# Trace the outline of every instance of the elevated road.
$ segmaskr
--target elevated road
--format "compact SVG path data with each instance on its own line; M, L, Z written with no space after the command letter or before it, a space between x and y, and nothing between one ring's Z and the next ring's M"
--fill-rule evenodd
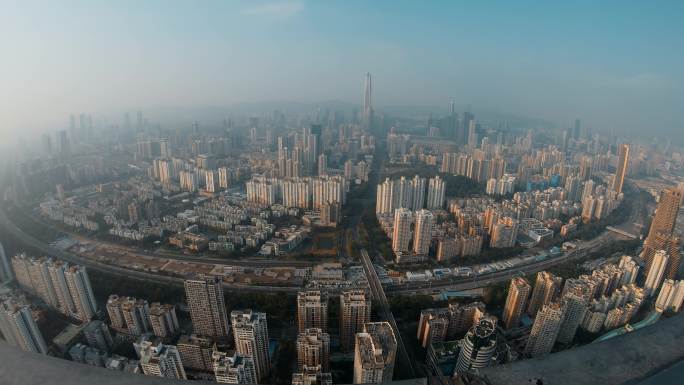
M363 248L360 252L361 259L370 288L373 301L373 307L379 310L380 317L387 321L392 328L396 338L398 351L402 362L409 371L411 378L415 378L415 370L406 350L402 337L390 308L387 298L371 260L366 250Z

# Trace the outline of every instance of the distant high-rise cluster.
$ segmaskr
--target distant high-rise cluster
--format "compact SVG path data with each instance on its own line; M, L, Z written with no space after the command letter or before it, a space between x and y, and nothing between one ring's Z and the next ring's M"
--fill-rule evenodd
M17 281L23 288L36 295L48 304L69 317L85 322L93 318L97 311L97 305L85 266L71 265L65 262L48 258L35 258L20 254L12 258L12 265L15 272Z
M106 306L107 312L111 321L112 328L119 332L135 336L139 336L145 333L153 332L156 336L164 338L176 334L179 329L179 325L175 310L175 306L167 304L154 303L150 306L146 300L127 297L120 297L113 294L108 299Z
M388 178L377 187L376 208L376 214L393 214L396 209L403 208L413 210L418 210L426 207L426 179L417 175L412 179L407 179L403 177L393 180ZM430 179L427 184L427 208L433 210L442 208L444 204L446 184L439 176Z
M325 203L338 203L342 205L346 203L347 184L344 178L339 176L312 177L288 179L268 178L256 176L246 183L248 201L268 206L279 203L289 207L298 207L306 209L312 208L319 211Z

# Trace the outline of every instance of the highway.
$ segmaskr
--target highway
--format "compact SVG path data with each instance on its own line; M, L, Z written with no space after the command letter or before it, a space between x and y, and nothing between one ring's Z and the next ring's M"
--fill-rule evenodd
M361 260L364 268L371 292L373 307L377 309L380 317L388 322L392 328L396 338L398 351L403 363L407 366L411 376L410 378L415 378L415 370L406 350L402 337L390 308L388 301L381 283L370 258L366 250L362 249L360 253Z

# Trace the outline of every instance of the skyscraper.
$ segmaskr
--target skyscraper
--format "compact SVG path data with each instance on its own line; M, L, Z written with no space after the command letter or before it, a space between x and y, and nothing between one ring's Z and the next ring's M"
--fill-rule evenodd
M229 330L221 280L216 277L207 277L203 278L186 280L184 284L188 306L194 330L196 334L207 336L224 336L228 335Z
M562 282L562 277L558 277L549 272L543 271L538 273L537 272L536 282L530 298L527 310L527 314L533 317L535 317L539 309L544 305L551 303L558 294L560 290Z
M179 329L179 323L176 315L175 306L168 304L152 303L149 312L150 325L155 335L164 338L173 336Z
M354 384L364 384L388 382L392 380L395 362L397 346L396 338L390 325L388 322L369 322L364 327L364 331L356 334L356 339L354 359L354 373L353 380Z
M212 355L213 368L215 377L217 383L254 385L258 382L254 362L252 357L236 352L231 355L225 352L214 351Z
M664 245L669 242L672 243L672 237L682 197L680 191L675 188L667 188L661 192L656 211L651 224L647 238L644 242L643 257L646 262L646 267L645 274L648 275L652 264L653 259L657 250L678 251L678 247L667 247L675 245ZM676 271L678 268L679 259L677 256L677 265L675 269L667 269Z
M644 285L644 289L646 296L653 296L660 285L662 281L666 270L669 257L664 250L658 250L655 255L651 262L649 270Z
M684 301L684 280L680 280L676 281L671 279L666 279L663 283L655 304L657 310L664 311L670 310L674 312L679 312Z
M327 332L328 322L328 297L326 292L316 291L308 291L304 292L299 292L297 297L298 317L298 327L299 333L303 333L306 329L317 328Z
M410 227L413 217L413 216L410 210L404 208L400 208L395 211L394 219L392 243L392 247L395 253L405 253L409 251L409 244L411 240L411 234Z
M165 345L159 342L155 343L148 341L143 341L140 345L140 365L145 375L176 379L187 379L178 351L174 345Z
M330 337L328 333L324 333L320 328L310 328L299 334L296 340L298 369L303 370L305 366L311 367L316 366L320 366L324 372L330 371Z
M372 121L373 117L372 98L372 79L370 73L366 73L364 84L363 107L362 115L363 114L364 125L366 129L371 129Z
M525 348L525 353L533 357L543 356L550 353L555 343L561 324L563 313L561 306L557 303L546 305L538 312Z
M422 209L416 212L415 219L414 233L413 252L418 255L428 255L432 238L433 216L429 210Z
M440 209L443 207L445 196L445 188L446 186L444 180L437 176L429 179L428 185L427 204L427 208L431 210Z
M478 323L471 328L463 339L457 360L455 371L457 373L465 373L473 369L479 369L490 365L496 352L497 341L496 334L497 320L492 316L485 316L480 319Z
M44 339L39 329L34 320L29 306L17 303L10 299L8 299L0 303L0 330L8 344L15 346L25 351L47 354L48 350Z
M89 346L96 348L104 352L109 352L113 346L113 340L108 327L102 320L93 320L86 325L83 329L82 332Z
M5 252L3 245L0 242L0 282L4 282L13 278L13 273L10 264L9 260Z
M254 361L256 374L259 382L269 377L270 372L269 340L268 336L267 318L265 313L254 312L250 310L231 311L231 321L236 351L246 356L250 356Z
M521 316L527 305L527 301L531 290L529 283L523 277L517 277L512 279L509 287L508 294L503 314L503 322L507 329L510 329L518 326Z
M427 348L433 343L438 342L442 342L445 340L449 326L449 321L450 321L448 308L422 309L420 316L417 333L417 337L423 347Z
M629 145L625 144L621 144L619 147L619 157L615 175L612 186L613 190L618 193L622 193L625 177L627 170L629 162Z
M557 341L561 343L571 343L579 326L583 319L588 306L588 294L580 287L576 287L564 293L561 302L563 315L559 330L557 337Z
M371 299L365 290L353 290L343 292L340 296L340 343L344 351L348 351L354 347L354 339L357 332L361 331L366 323L370 322L371 308Z

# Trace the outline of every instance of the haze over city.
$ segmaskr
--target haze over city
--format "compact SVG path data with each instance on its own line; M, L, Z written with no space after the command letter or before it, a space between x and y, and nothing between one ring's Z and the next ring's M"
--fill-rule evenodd
M682 238L684 234L684 99L682 2L324 1L305 0L201 1L26 1L0 6L0 344L0 385L214 385L322 385L345 384L428 385L680 385L684 376L684 277Z
M484 110L544 120L557 127L569 127L577 116L595 130L615 134L645 132L663 134L680 132L684 122L678 108L683 104L684 28L680 20L684 7L679 1L643 2L606 1L540 2L440 2L427 6L418 2L324 2L296 1L208 1L198 5L192 1L76 1L72 2L28 1L6 3L0 16L0 44L3 48L0 97L2 144L14 145L13 137L68 126L68 114L84 111L116 121L125 110L189 109L193 119L202 120L191 108L221 107L248 102L278 101L316 103L334 100L359 104L363 72L373 72L376 85L375 106L430 106L429 110L445 109L452 98L460 106L472 105L475 112Z

